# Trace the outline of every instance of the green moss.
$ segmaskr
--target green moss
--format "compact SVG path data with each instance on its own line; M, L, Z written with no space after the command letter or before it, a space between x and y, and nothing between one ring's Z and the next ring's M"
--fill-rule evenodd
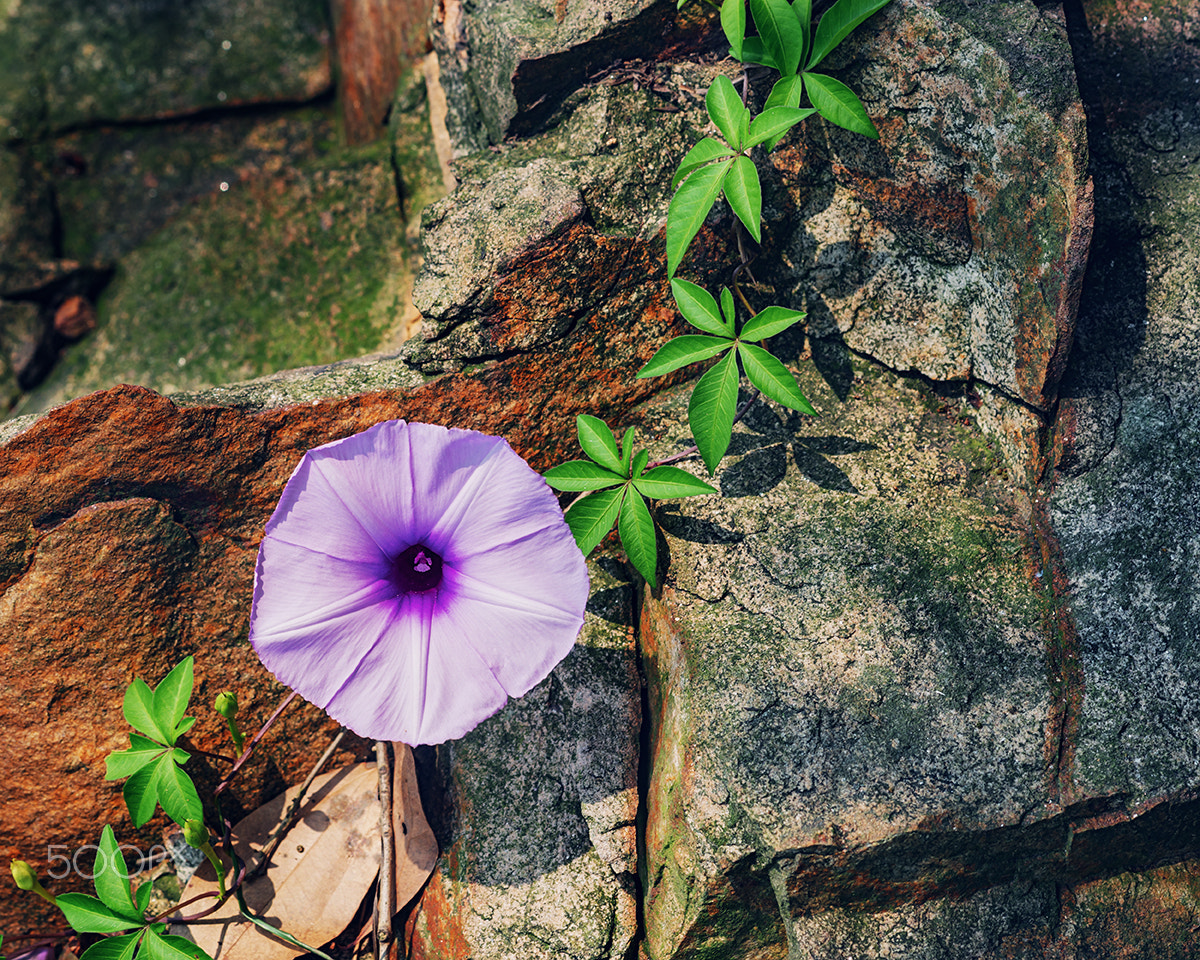
M404 224L399 214L387 144L320 160L305 169L250 183L235 183L196 204L123 261L118 276L101 301L97 334L68 354L40 395L41 406L120 382L136 382L167 393L240 380L291 367L325 363L373 351L398 340L408 301L396 279L405 269Z

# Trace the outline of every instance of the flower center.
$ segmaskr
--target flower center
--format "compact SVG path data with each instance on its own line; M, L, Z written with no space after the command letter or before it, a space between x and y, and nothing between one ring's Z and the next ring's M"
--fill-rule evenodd
M404 551L393 560L390 579L400 591L406 593L421 592L439 587L443 574L443 562L440 556L422 544L415 544Z

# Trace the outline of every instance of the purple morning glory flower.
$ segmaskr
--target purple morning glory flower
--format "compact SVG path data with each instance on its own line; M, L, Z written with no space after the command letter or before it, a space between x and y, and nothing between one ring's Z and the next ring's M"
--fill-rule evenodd
M263 663L282 681L362 737L419 745L457 738L544 679L572 647L581 626L589 588L585 563L551 489L501 437L425 424L389 420L357 435L310 450L295 469L269 522L258 554L249 638Z

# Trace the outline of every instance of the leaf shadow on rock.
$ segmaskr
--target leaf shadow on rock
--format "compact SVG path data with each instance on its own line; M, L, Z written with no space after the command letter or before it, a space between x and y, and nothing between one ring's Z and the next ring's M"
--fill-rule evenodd
M629 594L632 584L630 573L625 565L610 557L599 557L595 561L603 570L622 584L617 587L598 590L591 594L586 605L586 612L614 624L623 625L629 621Z
M742 456L740 460L722 472L719 483L722 496L732 498L765 494L783 481L787 467L787 453L790 448L797 467L803 476L824 490L856 494L860 492L844 471L831 461L829 457L874 450L876 445L840 435L810 436L798 432L807 421L791 410L783 416L764 404L754 404L742 422L751 432L736 433L731 441L729 453ZM743 402L749 396L744 391L738 398Z

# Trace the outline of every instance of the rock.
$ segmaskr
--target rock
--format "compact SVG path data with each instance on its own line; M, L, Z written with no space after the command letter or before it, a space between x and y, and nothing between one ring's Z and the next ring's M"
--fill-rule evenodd
M1031 831L1024 850L992 839L1054 814L1045 785L1051 696L1045 682L1044 589L1031 575L1030 545L999 456L962 422L969 405L942 405L929 393L860 365L845 402L810 369L801 372L801 386L822 416L813 421L759 407L736 430L730 458L716 475L721 497L688 499L659 509L669 564L661 593L644 597L641 638L649 683L654 751L647 799L646 948L652 959L698 956L719 946L732 957L786 955L792 923L835 907L857 910L957 894L1000 882L1052 856L1067 827ZM645 409L647 429L674 442L654 444L652 457L669 455L686 441L684 394Z
M95 328L96 314L94 305L83 296L74 295L67 298L56 308L52 322L54 332L65 340L75 340L84 336Z
M331 86L325 5L315 1L260 3L202 0L184 7L160 0L130 5L116 0L90 4L76 0L32 0L8 5L0 16L0 141L37 138L48 132L107 121L145 120L243 104L310 100Z
M452 831L441 839L442 859L408 920L409 957L471 956L478 960L583 958L613 960L625 957L637 933L637 777L641 714L631 588L620 565L602 560L589 564L592 592L584 628L574 651L534 690L439 753L449 787L445 817Z
M1046 509L1054 535L1068 616L1063 622L1064 646L1072 671L1073 708L1066 719L1074 733L1070 789L1081 794L1109 793L1143 805L1195 783L1200 747L1200 714L1197 710L1200 573L1200 427L1200 390L1194 374L1200 361L1200 320L1197 316L1200 233L1197 228L1198 175L1191 160L1200 152L1200 114L1195 97L1200 61L1192 41L1195 13L1179 4L1153 3L1134 11L1106 2L1089 7L1074 29L1082 82L1090 106L1097 199L1096 249L1085 280L1077 347L1068 366L1058 427L1061 455Z
M410 65L426 53L428 48L427 22L431 11L430 0L410 0L404 4L384 3L379 0L336 0L331 4L339 72L338 97L346 140L352 145L367 143L382 137L387 129L387 118L403 67Z
M764 200L765 248L760 268L789 303L808 308L810 336L834 338L892 368L944 381L978 381L1044 414L1053 402L1070 344L1092 222L1084 115L1078 96L1060 7L1013 2L980 14L971 5L897 1L856 31L854 43L822 65L861 94L881 134L877 143L819 121L808 121L802 134L770 156L780 185Z
M438 56L448 102L447 126L458 156L503 142L509 135L530 133L549 117L569 93L620 61L642 58L661 59L682 47L699 45L705 17L690 10L677 17L673 6L660 0L607 0L599 6L565 0L526 0L465 4L458 0L439 0L434 9L433 44Z
M45 165L40 161L36 151L28 147L18 148L0 148L0 297L12 294L5 274L41 261L54 259L57 255L54 240L54 202Z
M125 381L171 392L233 382L291 367L322 363L398 347L408 307L404 288L412 273L387 145L380 144L354 154L340 154L300 169L284 169L242 182L234 181L198 200L162 230L123 258L121 274L102 300L96 333L65 356L50 381L30 398L26 409L37 410Z
M302 167L329 153L337 131L329 109L314 106L290 111L240 112L149 124L76 130L53 138L52 147L55 158L52 181L60 221L63 256L84 261L117 261L149 240L170 221L182 215L192 203L217 193L222 182L234 186L248 180L272 180L288 169Z
M0 300L0 410L8 411L14 406L21 394L20 380L22 372L26 370L36 354L45 334L45 330L38 305L30 302Z

